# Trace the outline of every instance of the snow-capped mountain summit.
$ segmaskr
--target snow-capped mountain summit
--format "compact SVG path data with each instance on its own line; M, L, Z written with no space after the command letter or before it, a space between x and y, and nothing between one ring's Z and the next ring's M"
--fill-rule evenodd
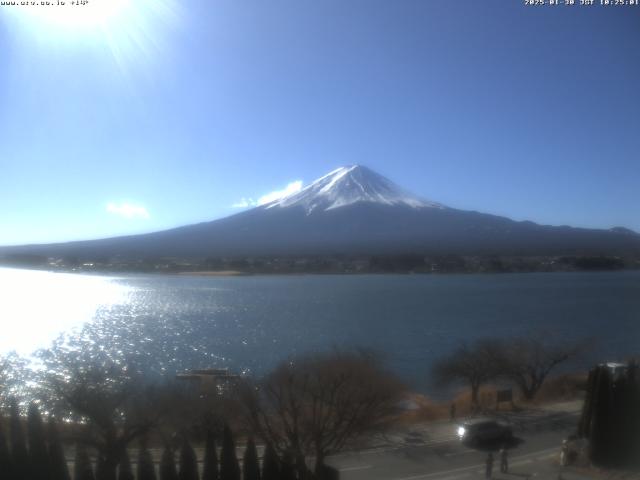
M414 208L445 208L443 205L422 199L405 190L390 180L364 166L358 165L351 165L338 168L316 180L300 191L265 205L264 208L268 209L280 207L302 206L308 215L316 211L326 211L360 202L387 205L402 205Z

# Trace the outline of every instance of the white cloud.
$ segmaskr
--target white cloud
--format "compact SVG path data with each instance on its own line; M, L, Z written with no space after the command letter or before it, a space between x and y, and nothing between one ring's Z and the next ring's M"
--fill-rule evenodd
M123 217L127 219L141 218L146 219L150 218L149 214L145 207L139 205L135 205L127 203L119 203L119 204L111 202L107 204L106 208L106 212Z
M302 189L303 183L300 179L295 181L291 182L284 188L280 190L273 191L262 196L255 200L252 198L243 198L238 202L231 205L235 208L243 208L259 206L275 201L298 192Z
M283 189L274 191L260 197L257 202L258 205L263 205L280 199L298 192L302 189L303 182L301 180L297 180L290 183Z
M251 198L245 198L243 197L240 201L233 204L232 207L235 208L246 208L252 206L256 206L257 202Z

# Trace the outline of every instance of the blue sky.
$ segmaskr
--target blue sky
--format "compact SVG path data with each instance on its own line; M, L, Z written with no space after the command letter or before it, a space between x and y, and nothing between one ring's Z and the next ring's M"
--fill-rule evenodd
M66 7L24 11L18 7L0 7L0 245L60 241L149 231L221 217L237 212L243 198L258 198L298 181L308 182L343 164L365 164L419 195L448 205L545 223L607 228L620 224L640 231L640 50L640 7L526 7L521 1L329 0L216 1L212 0L93 0L94 10ZM119 3L117 11L105 12L95 6L108 1Z

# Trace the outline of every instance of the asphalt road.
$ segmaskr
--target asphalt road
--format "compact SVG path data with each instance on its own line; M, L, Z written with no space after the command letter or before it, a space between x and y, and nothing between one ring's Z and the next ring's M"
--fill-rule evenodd
M332 457L328 463L339 469L343 480L423 480L438 479L445 480L485 478L485 462L489 448L482 449L470 448L460 443L455 436L456 425L440 423L398 433L387 444L380 447ZM564 412L547 415L507 419L512 425L517 442L509 451L510 475L499 474L499 460L495 453L494 478L556 478L560 468L557 461L562 440L575 431L578 416L577 412Z

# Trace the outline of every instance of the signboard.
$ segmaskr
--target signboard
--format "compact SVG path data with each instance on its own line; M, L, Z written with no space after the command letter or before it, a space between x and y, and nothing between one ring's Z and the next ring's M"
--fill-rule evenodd
M497 400L496 398L497 403L504 402L512 402L513 398L512 389L508 389L504 390L498 390L497 393Z

